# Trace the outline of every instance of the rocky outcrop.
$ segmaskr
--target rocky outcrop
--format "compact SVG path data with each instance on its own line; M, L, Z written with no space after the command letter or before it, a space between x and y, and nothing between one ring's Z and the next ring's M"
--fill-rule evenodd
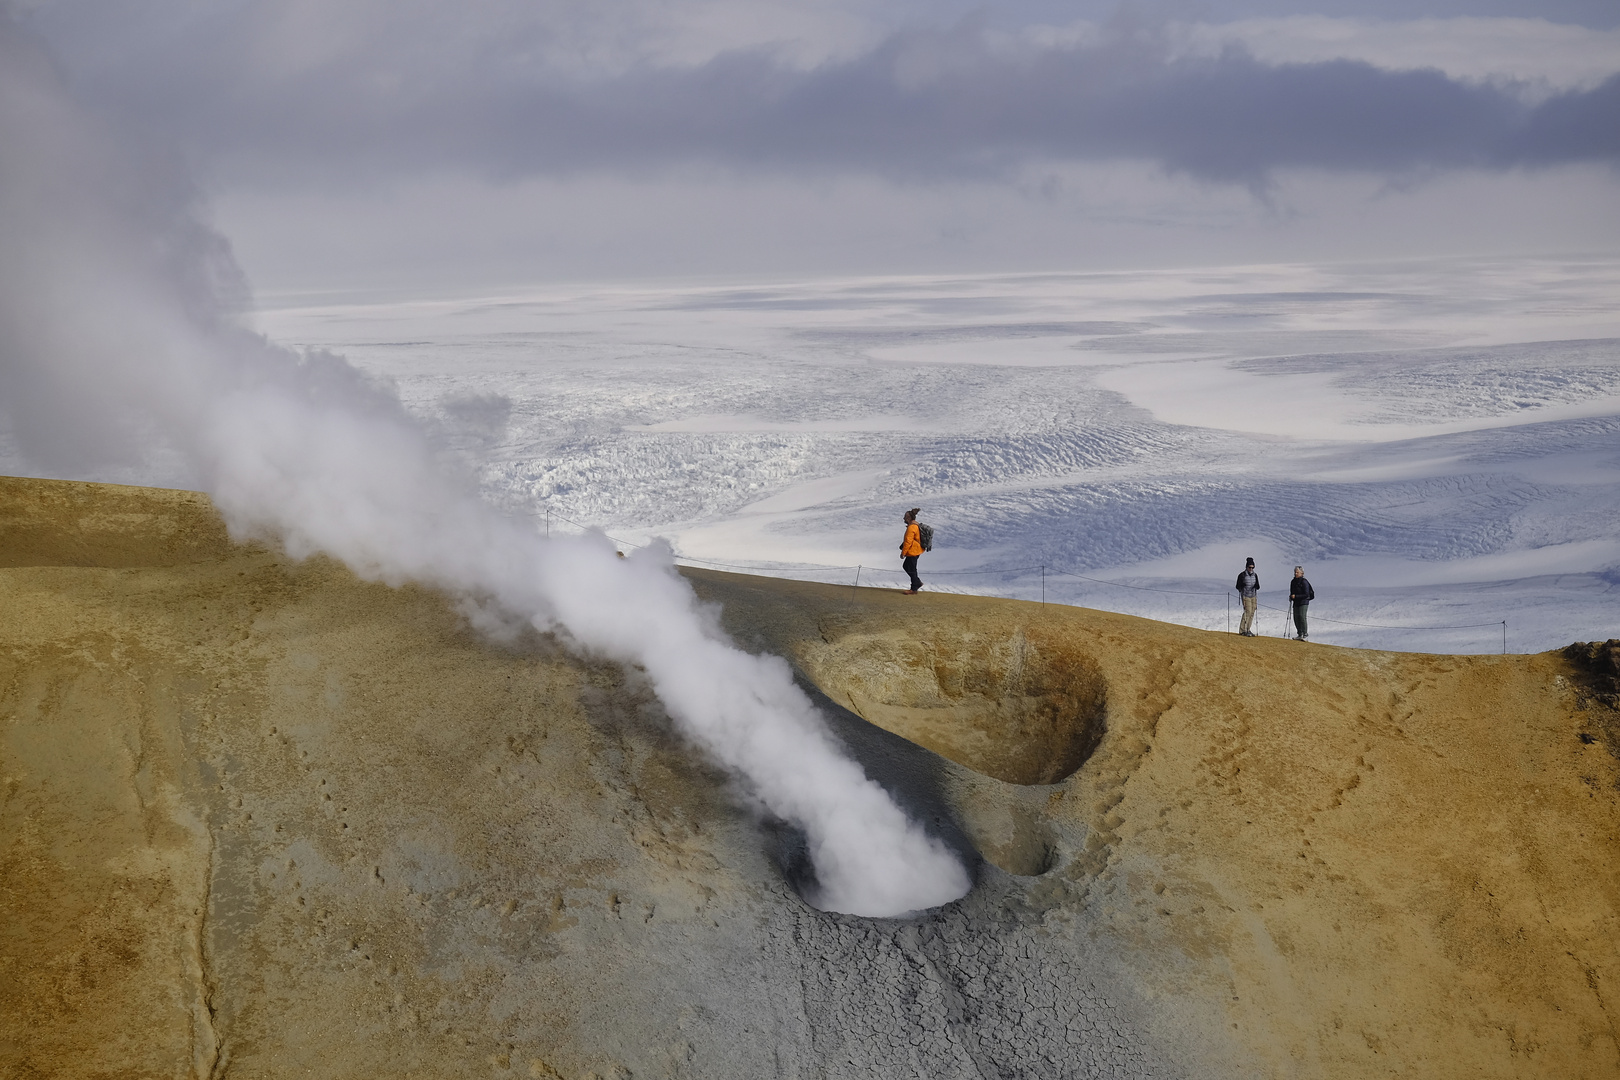
M1620 639L1610 639L1603 642L1575 642L1565 648L1562 653L1576 668L1580 682L1597 701L1611 709L1620 708Z

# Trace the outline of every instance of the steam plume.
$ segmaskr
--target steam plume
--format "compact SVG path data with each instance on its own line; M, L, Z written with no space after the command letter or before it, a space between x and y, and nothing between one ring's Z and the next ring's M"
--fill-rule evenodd
M623 561L601 536L542 540L530 525L498 514L443 461L391 392L335 356L291 354L245 332L229 318L238 279L222 241L198 223L194 196L178 169L116 138L71 100L47 57L15 24L0 16L0 312L0 409L20 450L41 469L68 475L112 467L200 486L212 494L235 535L275 538L295 557L324 551L375 581L416 580L487 600L545 630L558 630L581 647L644 668L669 713L691 739L743 777L765 807L804 829L819 885L818 907L882 917L945 903L966 893L970 879L954 855L920 829L839 748L780 658L745 655L730 644L674 570L668 548L656 547Z

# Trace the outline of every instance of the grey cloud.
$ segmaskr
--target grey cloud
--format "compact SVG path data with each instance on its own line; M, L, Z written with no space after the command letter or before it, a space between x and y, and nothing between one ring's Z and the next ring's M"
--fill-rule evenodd
M1620 76L1611 78L1588 93L1564 95L1547 102L1535 110L1526 124L1513 134L1504 150L1504 158L1517 161L1575 161L1620 159Z
M496 177L655 168L692 163L799 173L858 171L912 180L1002 174L1030 161L1147 160L1203 179L1259 185L1276 169L1299 167L1383 173L1461 167L1539 166L1620 158L1620 75L1594 89L1530 105L1509 85L1461 83L1437 71L1391 71L1352 61L1267 65L1236 49L1216 58L1168 60L1149 33L1123 34L1105 43L1066 47L1011 46L970 22L951 30L898 32L859 56L803 71L766 49L725 53L696 66L637 66L589 79L534 59L544 51L534 33L491 36L472 27L437 50L407 27L380 25L371 42L293 65L266 60L258 21L221 16L78 70L87 84L134 120L166 128L236 177L331 179L398 169L470 169Z

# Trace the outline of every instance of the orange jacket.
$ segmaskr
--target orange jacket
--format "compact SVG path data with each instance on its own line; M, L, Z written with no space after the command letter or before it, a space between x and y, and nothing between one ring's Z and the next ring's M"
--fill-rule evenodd
M918 556L924 553L920 542L918 525L913 521L907 525L904 539L900 549L903 557Z

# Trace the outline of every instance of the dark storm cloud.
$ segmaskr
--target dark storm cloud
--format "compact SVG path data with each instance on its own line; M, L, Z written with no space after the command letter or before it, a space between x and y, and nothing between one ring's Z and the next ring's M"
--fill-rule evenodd
M696 66L634 64L607 76L566 74L536 59L545 44L532 36L444 35L444 46L381 26L373 39L296 64L269 60L252 24L219 19L80 69L90 86L135 119L165 127L232 170L294 171L339 178L359 169L472 168L498 177L699 163L791 172L858 171L915 179L1001 173L1029 161L1136 159L1210 180L1258 184L1276 169L1295 167L1387 173L1439 168L1537 166L1620 159L1620 79L1529 105L1513 86L1462 82L1435 70L1393 71L1356 61L1267 65L1237 49L1209 58L1169 58L1149 34L1069 47L1010 46L969 23L950 31L898 33L860 55L800 70L765 50L724 53Z

